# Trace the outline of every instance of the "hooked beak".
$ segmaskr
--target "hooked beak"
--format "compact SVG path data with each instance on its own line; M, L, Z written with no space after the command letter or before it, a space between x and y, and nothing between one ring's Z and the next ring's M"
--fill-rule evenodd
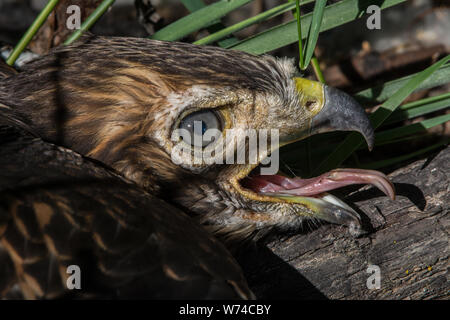
M309 135L326 132L335 131L356 131L362 134L366 141L370 150L372 150L374 143L374 132L369 119L361 105L353 98L349 95L335 88L325 85L321 83L301 78L295 78L295 79L301 102L305 104L309 102L314 101L317 105L315 112L316 112L311 121Z
M392 199L395 199L395 188L386 175L378 171L346 168L348 169L336 169L318 176L307 179L299 177L289 178L283 175L253 175L241 180L241 184L255 193L272 197L293 204L293 209L298 215L314 217L334 223L349 225L351 234L358 236L364 232L361 227L361 220L357 212L341 200L326 192L345 186L357 184L371 184L377 187ZM286 145L313 134L332 131L356 131L362 134L371 150L374 144L374 132L369 119L364 110L352 97L345 93L317 82L301 78L294 78L298 94L300 108L304 108L303 112L308 112L311 119L307 131L303 128L286 138Z

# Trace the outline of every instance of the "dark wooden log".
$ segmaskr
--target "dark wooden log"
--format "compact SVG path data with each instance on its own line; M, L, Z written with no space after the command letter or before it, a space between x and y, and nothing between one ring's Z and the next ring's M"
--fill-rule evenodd
M345 199L347 203L352 204L362 216L367 234L359 238L353 239L345 227L328 224L323 225L312 231L308 231L287 238L274 240L264 246L247 252L239 257L250 286L259 298L294 299L450 299L449 267L449 243L450 221L449 217L450 195L450 148L448 147L436 155L425 160L421 160L396 171L390 175L397 191L397 199L393 202L373 188L367 187L351 194ZM366 281L373 274L367 272L368 265L377 265L380 269L381 289L368 289Z

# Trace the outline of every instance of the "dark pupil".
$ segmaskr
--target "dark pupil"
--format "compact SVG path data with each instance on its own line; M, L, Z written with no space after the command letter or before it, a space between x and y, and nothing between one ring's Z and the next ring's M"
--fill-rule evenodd
M206 123L202 121L202 135L206 132L207 128Z
M200 120L201 121L201 135L204 135L205 131L206 133L207 127L207 126L205 122ZM194 126L194 121L191 125L191 127L196 128L198 128L198 123L197 126ZM199 121L199 120L196 120L196 122Z

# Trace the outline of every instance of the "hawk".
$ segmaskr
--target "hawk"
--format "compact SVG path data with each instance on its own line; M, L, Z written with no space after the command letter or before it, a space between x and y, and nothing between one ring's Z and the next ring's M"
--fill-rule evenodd
M373 130L363 109L349 95L320 83L297 77L293 61L205 46L133 38L103 37L89 35L72 45L58 48L26 66L22 72L5 76L0 82L0 267L0 295L5 298L47 299L63 297L86 298L253 298L239 267L227 249L238 249L243 241L259 239L272 232L297 231L305 219L319 219L348 226L355 235L361 232L359 216L352 208L326 191L351 184L373 184L393 199L395 192L390 181L381 172L356 169L337 169L313 178L288 177L281 173L262 174L263 165L278 148L317 133L338 130L361 132L371 148L374 140ZM274 147L260 148L255 162L231 163L196 158L195 152L173 157L178 145L199 150L214 148L233 129L276 132L278 141ZM250 152L250 137L236 135L236 144L214 149L215 159L224 160L226 150ZM67 288L68 267L74 265L81 269L81 290ZM219 134L209 139L202 137L210 129ZM173 137L178 129L184 129L188 136ZM199 122L202 130L194 129Z

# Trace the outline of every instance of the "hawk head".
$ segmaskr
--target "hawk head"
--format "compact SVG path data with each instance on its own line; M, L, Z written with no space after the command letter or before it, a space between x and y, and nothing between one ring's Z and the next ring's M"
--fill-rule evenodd
M373 131L364 110L349 96L333 88L295 76L294 61L266 56L258 57L246 53L190 44L126 38L106 38L89 36L71 46L59 48L28 66L23 72L0 83L0 102L10 106L13 117L45 139L65 146L108 165L151 192L184 209L215 233L230 239L258 237L273 229L294 230L300 227L304 219L315 218L350 226L355 233L359 230L360 219L357 213L342 201L325 192L338 187L358 183L372 183L393 198L393 186L381 172L353 169L337 169L312 179L289 178L277 172L277 151L281 147L316 133L337 130L360 131L371 148L374 138Z

